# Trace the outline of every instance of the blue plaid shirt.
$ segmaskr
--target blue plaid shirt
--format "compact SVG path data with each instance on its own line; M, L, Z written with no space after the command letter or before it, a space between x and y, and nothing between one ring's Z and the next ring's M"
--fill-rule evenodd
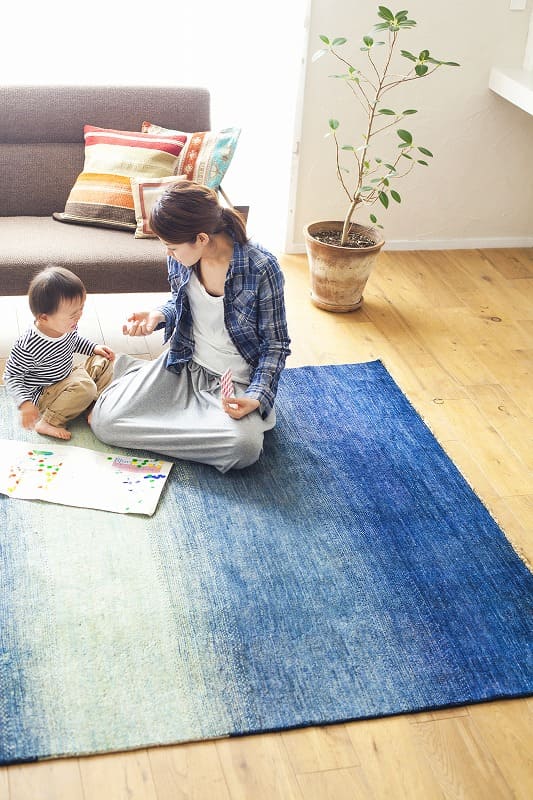
M224 317L227 330L238 351L251 367L251 380L245 395L259 400L262 418L269 414L273 406L280 374L284 367L286 358L290 353L283 292L284 278L277 260L273 255L256 244L241 245L235 242L233 256L226 277L224 291ZM192 359L194 351L193 324L186 288L192 270L168 255L167 259L169 280L173 297L160 309L165 316L165 322L160 324L158 328L165 327L165 342L170 341L166 365L168 369L178 372Z

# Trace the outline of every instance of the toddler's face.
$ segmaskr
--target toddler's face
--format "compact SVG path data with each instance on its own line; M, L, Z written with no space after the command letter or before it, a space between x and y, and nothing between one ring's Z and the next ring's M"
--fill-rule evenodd
M37 321L39 329L47 335L54 337L61 336L75 329L82 314L85 302L85 297L71 299L62 299L58 308L54 313L40 315Z

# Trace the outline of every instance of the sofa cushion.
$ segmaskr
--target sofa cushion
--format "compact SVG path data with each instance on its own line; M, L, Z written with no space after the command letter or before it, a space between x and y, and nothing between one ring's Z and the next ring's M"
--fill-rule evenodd
M145 121L142 126L142 132L158 135L180 135L186 137L185 145L178 159L178 163L175 171L186 175L186 179L218 189L234 155L241 130L235 127L225 129L218 131L203 131L191 133L165 128L153 123Z
M83 170L79 175L69 195L63 213L58 212L53 215L59 221L115 228L134 231L136 223L130 179L134 177L161 177L177 173L178 158L186 141L186 134L146 133L108 129L86 124L84 128L85 148L85 158Z
M137 227L134 234L135 238L155 238L155 235L151 229L149 223L151 211L155 203L164 190L169 186L181 180L186 180L184 175L174 175L158 178L131 178L131 186L133 197Z
M167 277L166 252L159 240L151 239L137 240L128 232L78 225L62 225L48 217L0 217L0 240L2 244L2 257L0 261L0 295L23 295L27 293L28 285L33 275L49 263L68 268L78 275L85 284L88 292L94 293L167 291L169 287Z

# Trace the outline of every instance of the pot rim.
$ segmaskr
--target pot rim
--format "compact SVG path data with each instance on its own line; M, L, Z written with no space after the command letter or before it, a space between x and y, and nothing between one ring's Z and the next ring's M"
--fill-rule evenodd
M385 243L384 239L377 229L369 225L365 225L358 223L351 223L351 229L367 232L370 238L374 239L375 245L368 247L342 247L317 240L309 230L316 226L316 231L330 227L341 231L344 223L338 220L318 220L306 224L303 229L304 235L307 239L311 239L319 245L334 250L338 250L344 253L349 250L369 253L381 249Z

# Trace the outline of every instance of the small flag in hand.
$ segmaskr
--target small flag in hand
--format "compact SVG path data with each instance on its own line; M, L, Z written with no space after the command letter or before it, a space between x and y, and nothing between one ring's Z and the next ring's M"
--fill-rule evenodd
M220 378L220 381L222 397L226 399L234 396L234 392L232 374L231 368L227 368Z

